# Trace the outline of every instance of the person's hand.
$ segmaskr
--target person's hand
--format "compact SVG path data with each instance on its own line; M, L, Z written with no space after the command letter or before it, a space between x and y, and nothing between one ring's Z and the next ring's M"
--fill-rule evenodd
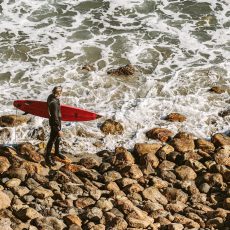
M58 132L59 137L63 137L63 132L61 131Z

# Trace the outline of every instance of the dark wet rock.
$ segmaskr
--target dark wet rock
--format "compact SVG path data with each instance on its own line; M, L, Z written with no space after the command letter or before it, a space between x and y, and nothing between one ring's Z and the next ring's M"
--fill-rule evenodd
M100 128L103 133L107 135L110 134L115 135L119 134L119 135L123 133L124 132L124 128L123 127L119 122L109 119L107 120L102 124Z
M127 66L123 66L116 69L112 69L106 72L109 74L115 76L120 76L124 75L126 76L133 75L136 71L135 67L130 64L125 65Z
M6 157L2 156L0 156L0 174L1 174L5 172L9 169L10 165L10 163Z
M212 143L214 144L216 148L220 147L229 146L230 144L230 137L227 136L223 134L219 133L215 134L214 134L211 139Z
M223 87L219 86L214 86L208 91L213 92L217 94L221 94L225 92L225 89Z
M167 115L166 120L173 122L183 122L187 119L186 118L184 115L177 113L169 113L171 114Z
M161 141L162 142L166 142L173 136L173 132L167 129L163 128L154 128L150 130L146 133L146 136L151 139L157 139Z
M230 116L230 109L228 109L226 110L220 111L218 114L219 116L225 118L223 117Z
M13 127L18 126L24 123L27 123L29 119L27 116L19 115L4 115L0 117L0 127Z

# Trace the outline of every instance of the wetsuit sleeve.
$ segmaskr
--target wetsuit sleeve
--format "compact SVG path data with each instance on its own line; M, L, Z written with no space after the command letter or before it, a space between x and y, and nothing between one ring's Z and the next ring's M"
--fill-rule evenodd
M59 132L61 129L59 118L58 107L57 103L53 102L51 102L49 107L50 111L51 118L52 117L54 120L54 125L58 130Z

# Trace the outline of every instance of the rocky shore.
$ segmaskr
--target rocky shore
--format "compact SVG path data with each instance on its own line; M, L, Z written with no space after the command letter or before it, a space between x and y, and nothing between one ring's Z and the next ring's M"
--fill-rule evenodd
M47 167L44 161L44 143L34 146L30 143L20 143L16 149L5 146L0 147L0 230L20 230L24 229L35 230L57 230L68 229L72 230L87 229L96 230L111 229L115 230L136 229L167 229L171 230L190 229L230 229L230 137L219 133L212 136L210 141L199 139L191 134L182 132L175 134L169 130L156 127L145 133L148 138L155 139L157 143L137 143L129 150L121 146L116 147L113 151L104 150L91 155L76 156L68 155L68 159L64 162L56 158L57 166L51 168ZM116 122L109 120L100 127L103 132L110 131L116 133L122 132L123 127ZM186 119L179 114L170 114L166 119L173 121L181 122ZM13 121L15 117L11 119L5 117L1 122ZM7 135L7 129L3 129L1 135Z

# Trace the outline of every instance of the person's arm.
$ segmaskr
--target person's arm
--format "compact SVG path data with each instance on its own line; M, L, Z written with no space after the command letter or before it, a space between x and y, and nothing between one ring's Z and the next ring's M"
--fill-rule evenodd
M54 120L54 125L57 129L59 131L61 130L59 117L58 110L58 104L54 102L51 102L50 105L50 114L51 116Z

